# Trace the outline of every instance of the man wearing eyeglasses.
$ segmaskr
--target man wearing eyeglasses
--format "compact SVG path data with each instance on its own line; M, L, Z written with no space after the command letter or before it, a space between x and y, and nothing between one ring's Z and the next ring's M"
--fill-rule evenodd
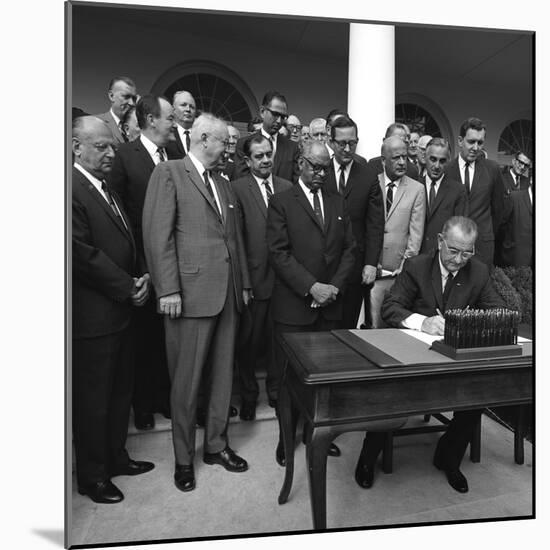
M474 255L477 236L477 225L470 218L455 216L446 221L438 238L438 250L430 254L423 254L407 260L402 271L384 299L381 318L391 327L412 329L435 335L443 335L445 325L444 314L446 310L467 307L485 309L504 307L504 303L493 287L487 266ZM459 467L467 446L481 415L482 410L456 411L444 435L439 440L433 459L434 466L444 472L451 487L462 494L468 491L468 484ZM384 444L384 433L367 432L356 468L355 479L362 488L369 488L373 485L375 462Z
M145 253L158 300L158 309L165 319L166 350L171 381L171 404L172 432L176 463L174 477L176 487L183 492L195 489L194 459L195 451L195 425L199 387L203 373L207 383L205 389L207 395L203 453L203 461L207 464L217 464L232 472L245 472L248 463L228 446L227 427L232 385L233 363L238 316L250 298L250 284L246 256L238 223L236 199L228 182L214 172L228 145L227 124L210 114L201 114L191 128L191 146L189 154L183 159L162 162L156 166L149 181L143 211L143 233Z
M124 114L133 106L135 106L137 99L136 85L129 77L123 76L119 76L112 79L109 84L108 95L111 105L110 110L105 113L94 115L107 123L115 141L115 146L119 144L127 141L122 130L122 119Z
M271 301L271 309L276 339L275 354L280 386L284 362L284 354L280 347L277 336L285 332L325 331L340 328L343 311L343 294L355 262L355 243L350 220L346 211L344 197L325 189L325 182L330 166L330 158L323 143L312 140L304 143L302 156L299 163L301 173L298 183L290 189L273 196L268 209L266 234L270 262L275 272L275 280ZM281 436L276 451L276 458L279 464L285 463ZM336 446L332 446L329 454L340 455Z
M260 110L260 116L262 120L262 126L258 132L263 135L271 142L273 149L273 174L294 183L298 181L299 173L298 163L299 155L298 143L278 133L288 119L287 102L285 97L277 91L269 91L264 96ZM250 174L250 169L247 164L243 150L245 136L238 141L235 159L235 169L234 180Z
M302 126L299 119L296 115L290 114L287 120L286 126L289 132L289 139L294 142L299 143L301 139Z
M503 180L506 193L508 196L511 192L528 189L529 185L529 179L528 174L531 167L531 161L523 152L519 151L514 156L511 167L507 167L503 172Z
M364 165L354 160L354 155L358 142L358 131L356 123L345 115L334 120L331 126L330 144L333 155L327 178L327 189L344 197L347 210L350 216L353 232L357 246L355 253L355 264L344 295L342 328L356 328L363 301L367 303L371 286L375 280L384 237L384 208L381 190L376 175Z

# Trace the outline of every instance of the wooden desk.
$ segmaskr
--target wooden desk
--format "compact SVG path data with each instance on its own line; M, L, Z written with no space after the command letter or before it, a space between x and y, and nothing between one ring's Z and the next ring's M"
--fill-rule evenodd
M291 400L303 416L308 426L306 437L306 456L314 530L326 529L326 468L328 447L335 437L348 431L365 431L369 421L450 410L478 409L490 406L526 404L532 402L532 356L494 359L482 362L451 362L443 364L380 369L347 346L329 332L313 333L288 333L282 335L281 342L288 360L279 399L280 417L284 440L286 461L285 480L279 496L279 504L286 503L291 490L294 466L294 444L291 423Z

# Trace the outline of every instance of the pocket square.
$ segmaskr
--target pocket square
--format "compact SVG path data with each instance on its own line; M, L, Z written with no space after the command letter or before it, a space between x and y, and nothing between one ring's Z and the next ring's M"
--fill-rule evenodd
M229 209L230 208L234 208L233 204L228 204Z

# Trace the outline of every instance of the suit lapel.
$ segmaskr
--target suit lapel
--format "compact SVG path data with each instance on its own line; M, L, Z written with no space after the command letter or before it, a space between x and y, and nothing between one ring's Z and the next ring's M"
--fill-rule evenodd
M263 197L256 181L252 175L249 176L249 183L248 181L250 192L254 200L261 212L264 218L268 217L267 216L267 208L264 201ZM274 182L274 191L276 191L275 186Z
M438 191L435 197L434 202L431 208L426 208L429 213L429 218L431 218L443 200L446 190L448 185L446 180L446 176L444 176L440 183Z
M295 195L299 203L304 209L320 230L324 233L324 229L319 222L314 212L312 207L300 186L298 183L295 187Z
M347 198L353 187L355 179L356 166L356 162L352 161L352 163L347 181L345 187L344 197Z
M471 183L470 192L470 196L478 194L479 189L482 181L487 181L488 179L486 172L486 166L480 161L476 161L475 166L474 175Z
M183 160L185 168L191 181L209 204L212 208L217 216L220 217L217 206L213 198L210 194L206 189L205 184L202 178L198 173L194 165L190 159L186 156Z
M329 169L325 185L328 190L334 193L338 193L338 184L336 180L336 176L334 170L334 164L332 160L331 160Z
M135 147L134 149L141 160L144 164L144 168L147 168L149 175L154 170L155 164L149 153L143 144L140 138L138 138L134 141Z

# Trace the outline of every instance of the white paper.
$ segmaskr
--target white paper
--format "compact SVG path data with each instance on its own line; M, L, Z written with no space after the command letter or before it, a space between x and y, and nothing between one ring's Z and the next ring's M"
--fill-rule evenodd
M410 329L399 329L404 333L417 339L425 343L429 346L436 340L442 339L443 337L439 335L431 335L427 333Z

